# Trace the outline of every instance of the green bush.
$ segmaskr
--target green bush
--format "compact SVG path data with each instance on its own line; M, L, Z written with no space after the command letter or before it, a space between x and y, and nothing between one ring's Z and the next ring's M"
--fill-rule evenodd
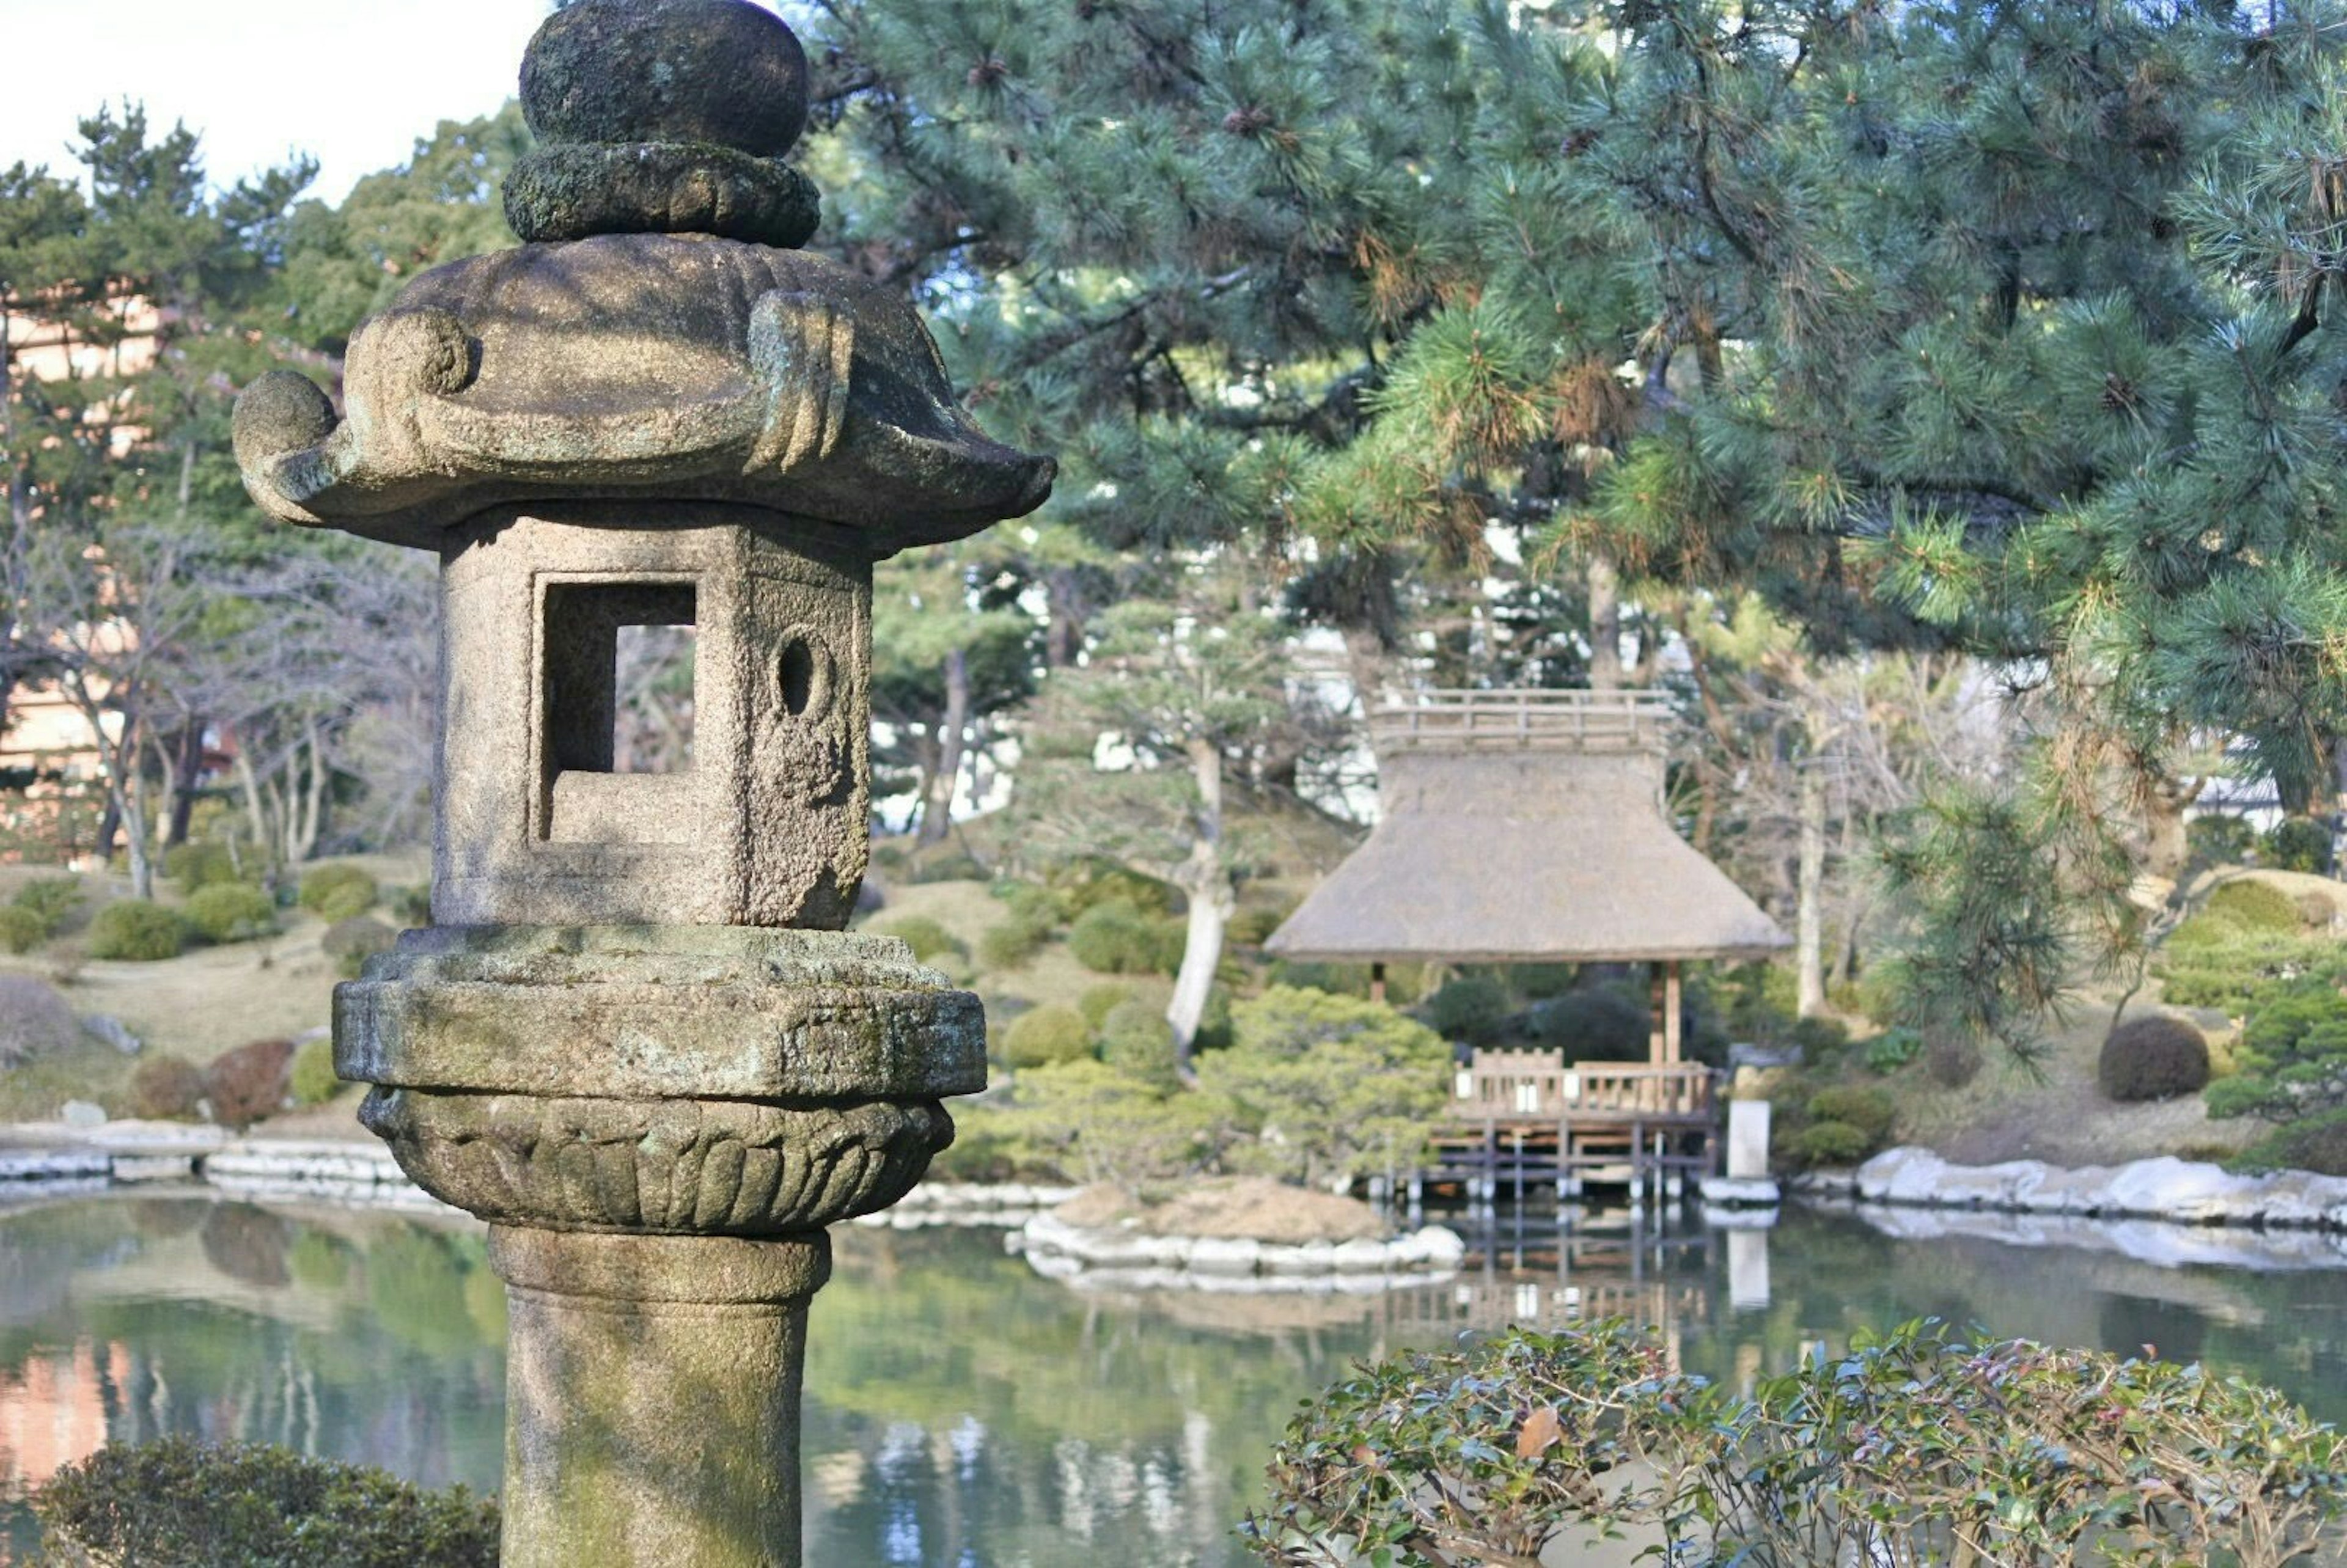
M353 865L337 863L319 866L302 876L298 897L301 907L333 923L364 914L374 907L379 890L375 879L365 871Z
M2335 1108L2294 1122L2266 1135L2229 1163L2233 1170L2248 1174L2283 1170L2307 1171L2332 1177L2347 1176L2347 1108Z
M1063 1005L1048 1005L1025 1011L1010 1023L1004 1039L1004 1057L1010 1067L1021 1071L1088 1059L1092 1055L1092 1031L1081 1011Z
M1924 1042L1921 1032L1911 1028L1894 1026L1864 1043L1864 1061L1869 1070L1879 1074L1890 1074L1914 1061L1922 1052Z
M2098 1085L2106 1097L2123 1103L2158 1101L2200 1091L2209 1085L2210 1058L2205 1035L2187 1020L2155 1014L2128 1020L2111 1031L2101 1050L2097 1070Z
M189 925L206 940L221 944L249 940L272 934L277 928L276 908L272 900L258 887L240 883L216 883L202 887L189 898L183 914Z
M1243 1527L1261 1562L1283 1568L1367 1559L1390 1567L1581 1562L1598 1540L1636 1533L1653 1541L1643 1557L1671 1563L1974 1563L2038 1568L2096 1562L2250 1566L2333 1560L2347 1496L2338 1434L2274 1391L2193 1367L2024 1343L1966 1344L1932 1321L1917 1321L1749 1384L1749 1391L1682 1369L1647 1330L1614 1320L1554 1334L1518 1328L1360 1368L1297 1414L1268 1466L1268 1508ZM1358 1558L1339 1543L1378 1543Z
M1801 1167L1844 1167L1860 1163L1876 1153L1879 1145L1864 1130L1841 1122L1814 1122L1792 1136L1788 1152Z
M1174 1030L1163 1013L1143 1002L1133 1000L1120 1004L1106 1016L1100 1030L1099 1056L1108 1065L1143 1078L1172 1082L1176 1071Z
M207 886L241 882L245 877L227 845L214 840L193 841L167 850L163 861L164 872L183 896L190 897Z
M305 1107L318 1105L333 1100L344 1086L335 1071L332 1041L319 1039L302 1045L293 1057L290 1078L290 1091L295 1104Z
M12 954L20 955L30 952L49 938L50 931L47 924L36 911L12 905L0 907L0 948Z
M1134 1192L1194 1175L1213 1159L1232 1113L1226 1101L1215 1095L1181 1090L1087 1059L1038 1068L1020 1075L1017 1090L1028 1157L1079 1183L1108 1183Z
M1788 1041L1801 1049L1807 1061L1813 1063L1829 1061L1848 1047L1850 1037L1849 1027L1838 1019L1823 1016L1813 1016L1793 1020L1785 1033Z
M1446 1040L1476 1044L1490 1043L1501 1035L1514 1010L1506 987L1494 978L1470 976L1455 979L1438 989L1425 1004L1422 1015L1425 1022Z
M2258 844L2258 835L2253 826L2242 817L2209 815L2193 818L2186 824L2188 851L2193 861L2210 866L2238 865L2246 863Z
M44 924L44 937L56 935L84 902L86 896L81 883L72 876L41 878L26 883L15 894L9 907L31 913Z
M2323 824L2303 817L2283 820L2264 836L2261 846L2262 864L2273 869L2326 875L2331 868L2331 832Z
M1077 1005L1091 1028L1097 1033L1103 1028L1110 1014L1121 1006L1135 999L1135 994L1130 987L1113 982L1091 986L1080 996Z
M321 938L321 950L335 962L339 972L346 979L357 979L363 972L367 959L395 946L397 936L387 925L368 916L357 916L336 922Z
M1649 1000L1619 985L1597 985L1581 989L1534 1005L1528 1017L1534 1036L1541 1043L1561 1050L1571 1060L1585 1061L1643 1061L1648 1058L1653 1026Z
M1840 1123L1856 1129L1867 1137L1870 1154L1888 1141L1897 1122L1897 1107L1891 1096L1880 1089L1860 1085L1834 1085L1818 1090L1809 1099L1806 1114L1812 1123Z
M1226 931L1227 938L1234 946L1248 948L1260 948L1285 921L1291 910L1285 907L1247 907L1236 910L1230 917Z
M164 1568L491 1568L497 1562L499 1524L497 1504L458 1488L444 1492L425 1491L379 1471L308 1459L284 1449L258 1445L208 1447L181 1437L132 1447L112 1446L59 1473L34 1497L33 1510L49 1540L104 1562Z
M188 928L178 914L148 900L120 899L101 907L91 924L88 943L89 957L103 960L152 962L177 958L184 948Z
M1105 858L1089 857L1068 862L1056 869L1051 883L1066 918L1072 920L1102 904L1122 903L1143 914L1168 915L1179 912L1184 907L1179 891L1169 883Z
M2205 1091L2204 1098L2207 1112L2211 1119L2223 1120L2260 1114L2275 1100L2277 1091L2274 1084L2265 1076L2246 1072L2214 1082Z
M1152 915L1123 900L1112 900L1089 907L1069 928L1069 948L1078 962L1097 974L1173 974L1178 969L1184 936L1184 921L1171 917Z
M203 1071L193 1063L174 1056L149 1056L140 1061L131 1075L128 1087L129 1111L134 1117L144 1120L183 1121L199 1119L205 1091Z
M2265 882L2242 876L2221 884L2207 897L2205 912L2228 921L2245 932L2293 936L2301 929L2303 923L2295 902L2289 895Z
M1024 968L1040 952L1050 937L1050 927L1039 927L1014 918L989 927L979 938L979 958L991 970Z
M2170 949L2205 949L2219 948L2239 942L2246 934L2239 924L2221 912L2204 908L2181 921L2166 939Z
M1234 1145L1225 1153L1225 1163L1305 1184L1409 1169L1420 1163L1432 1122L1449 1102L1451 1051L1439 1035L1386 1004L1278 986L1232 1008L1233 1043L1195 1059L1201 1091L1231 1106Z
M967 949L941 923L928 917L903 916L872 927L874 934L894 937L905 942L912 948L916 960L926 963L942 956L967 957Z

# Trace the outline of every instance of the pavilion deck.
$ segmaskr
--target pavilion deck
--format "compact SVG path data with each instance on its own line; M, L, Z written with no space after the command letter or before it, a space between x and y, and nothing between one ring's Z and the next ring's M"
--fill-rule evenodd
M1559 1204L1569 1202L1592 1183L1624 1185L1637 1203L1651 1190L1656 1200L1678 1193L1687 1177L1716 1173L1718 1085L1714 1071L1696 1063L1565 1063L1551 1051L1480 1050L1456 1077L1453 1097L1432 1139L1430 1163L1408 1178L1410 1201L1421 1202L1429 1191L1455 1190L1471 1209L1487 1209L1508 1196L1518 1206L1553 1190Z

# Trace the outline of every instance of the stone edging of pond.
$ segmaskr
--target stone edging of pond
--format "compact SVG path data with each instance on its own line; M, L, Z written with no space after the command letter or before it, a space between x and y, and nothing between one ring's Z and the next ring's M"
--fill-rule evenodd
M1190 1288L1232 1292L1256 1291L1369 1292L1449 1277L1465 1256L1465 1244L1456 1234L1441 1226L1429 1226L1385 1242L1359 1239L1339 1243L1270 1244L1252 1239L1154 1235L1132 1227L1085 1228L1044 1213L1032 1216L1009 1240L1040 1275L1078 1284L1131 1288Z
M202 1182L239 1198L320 1200L361 1206L443 1212L446 1207L413 1184L383 1145L373 1141L234 1139L217 1127L162 1122L118 1122L85 1129L22 1125L5 1128L8 1143L0 1147L0 1193L53 1195L63 1183L93 1191L112 1185Z
M2167 1156L2113 1166L2059 1167L2026 1159L1978 1167L1952 1163L1926 1148L1901 1147L1879 1154L1854 1171L1809 1173L1792 1181L1794 1193L1890 1205L2110 1219L2157 1220L2184 1225L2347 1232L2347 1180L2292 1170L2255 1176L2233 1174L2218 1165Z

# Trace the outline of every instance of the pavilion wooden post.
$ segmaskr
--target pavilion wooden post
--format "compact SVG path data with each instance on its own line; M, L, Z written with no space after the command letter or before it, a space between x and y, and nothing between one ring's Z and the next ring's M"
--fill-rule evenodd
M1667 1059L1669 1035L1673 1032L1667 1020L1667 1010L1665 967L1662 961L1656 960L1649 963L1650 996L1650 1066L1663 1066Z
M1680 960L1673 959L1665 968L1664 1023L1665 1057L1669 1065L1676 1066L1682 1062L1683 1007L1682 966Z
M1370 1000L1383 1004L1387 999L1387 977L1385 962L1378 961L1370 965Z

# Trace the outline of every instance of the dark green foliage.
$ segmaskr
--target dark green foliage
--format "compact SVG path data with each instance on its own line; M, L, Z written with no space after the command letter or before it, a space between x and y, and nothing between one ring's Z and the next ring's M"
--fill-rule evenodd
M1003 1039L1004 1060L1016 1071L1051 1066L1091 1058L1093 1052L1093 1032L1081 1013L1074 1009L1054 1004L1029 1009L1011 1022Z
M2210 1061L2207 1040L2198 1029L2184 1019L2155 1014L2125 1021L2109 1034L2098 1057L2097 1080L2104 1096L2122 1103L2157 1101L2199 1091L2209 1084Z
M210 1102L213 1121L239 1132L283 1109L290 1091L291 1068L295 1048L288 1040L257 1041L222 1053L203 1071L204 1096Z
M1870 1153L1887 1143L1897 1122L1897 1107L1891 1096L1880 1089L1860 1085L1834 1085L1819 1090L1809 1100L1806 1114L1812 1123L1840 1123L1855 1129L1867 1137Z
M180 1437L133 1447L112 1446L59 1473L34 1496L34 1512L52 1542L77 1547L105 1561L151 1568L490 1568L497 1560L498 1517L495 1501L474 1498L463 1489L426 1492L381 1471L303 1458L287 1450L255 1444L211 1448Z
M133 1117L145 1120L179 1121L196 1120L200 1114L200 1103L205 1096L205 1078L201 1068L175 1056L149 1056L140 1061L132 1073L128 1087L128 1110Z
M367 959L395 946L397 935L386 925L370 916L361 915L336 922L321 937L321 949L333 960L344 979L359 979Z
M2329 829L2321 824L2303 817L2291 817L2280 823L2263 837L2260 857L2263 864L2274 869L2313 874L2328 874L2332 865L2332 836Z
M1180 893L1171 884L1113 861L1093 856L1080 856L1053 868L1050 886L1057 893L1063 917L1072 921L1090 910L1105 904L1122 904L1146 915L1169 915L1181 912L1184 905Z
M2238 878L2223 883L2209 895L2205 907L2207 914L2225 921L2241 930L2257 934L2295 935L2303 924L2295 900L2271 885L2250 878Z
M1099 1056L1107 1065L1146 1080L1172 1083L1177 1071L1173 1029L1162 1011L1136 999L1121 1004L1107 1014L1100 1030Z
M912 949L916 959L924 963L943 956L966 956L966 948L941 924L929 917L907 916L895 917L871 927L875 934L894 937L907 943Z
M343 863L323 865L308 871L300 881L299 905L331 923L366 914L376 903L379 890L375 878L360 867Z
M91 922L88 943L89 956L101 960L152 962L177 958L186 943L187 928L179 914L147 900L119 899L102 906Z
M1092 905L1071 925L1068 940L1071 953L1081 965L1098 974L1172 974L1179 968L1184 938L1184 921L1173 916L1153 916L1120 897Z
M295 1105L304 1107L322 1104L334 1098L344 1086L335 1072L332 1040L319 1039L302 1045L293 1057L289 1078L289 1089Z
M1445 1040L1486 1045L1501 1037L1514 1009L1507 987L1498 979L1482 976L1468 976L1450 981L1428 999L1420 1014L1426 1023Z
M0 948L15 955L28 953L47 940L50 933L47 923L34 910L12 905L0 907Z
M1649 1555L1671 1563L1992 1562L2011 1568L2052 1568L2086 1562L2278 1565L2321 1559L2337 1549L2347 1496L2336 1435L2277 1392L2188 1367L2022 1342L1968 1344L1931 1320L1855 1336L1847 1354L1806 1358L1797 1370L1737 1389L1681 1369L1649 1331L1615 1319L1553 1334L1519 1328L1365 1367L1306 1406L1270 1462L1270 1506L1245 1528L1261 1561L1276 1568L1322 1568L1330 1538L1379 1543L1374 1560L1395 1567L1578 1562L1601 1537L1659 1535ZM2190 1496L2197 1506L2146 1510L2149 1496Z
M1878 1150L1879 1144L1864 1130L1844 1122L1819 1121L1801 1129L1789 1142L1788 1152L1796 1163L1805 1168L1826 1167L1846 1167L1862 1163Z
M1885 1030L1865 1043L1864 1062L1871 1071L1886 1074L1895 1071L1916 1060L1923 1052L1924 1041L1922 1032L1911 1028L1897 1027Z
M1230 918L1227 933L1230 941L1240 948L1259 948L1284 922L1292 909L1285 907L1245 907L1236 910Z
M2276 1101L2277 1093L2274 1084L2264 1076L2245 1072L2213 1082L2205 1091L2204 1103L2210 1119L2223 1120L2260 1114Z
M1533 1034L1540 1043L1559 1049L1571 1060L1591 1061L1637 1061L1648 1059L1653 1025L1648 999L1624 985L1589 986L1534 1005L1528 1018Z
M2188 850L2194 863L2219 866L2246 864L2258 848L2259 835L2251 824L2242 817L2226 815L2206 815L2189 819L2186 827Z
M2231 1169L2252 1173L2280 1170L2307 1171L2332 1177L2347 1176L2347 1107L2340 1107L2303 1118L2264 1136L2230 1162ZM2217 1090L2225 1086L2220 1083L2210 1090L2210 1113L2216 1116Z
M224 943L251 940L277 931L276 907L272 900L258 887L240 883L213 883L199 888L188 900L183 914L189 925L207 942Z
M1927 1076L1941 1088L1952 1091L1965 1088L1975 1079L1984 1064L1981 1046L1970 1033L1954 1030L1926 1030L1924 1066Z

